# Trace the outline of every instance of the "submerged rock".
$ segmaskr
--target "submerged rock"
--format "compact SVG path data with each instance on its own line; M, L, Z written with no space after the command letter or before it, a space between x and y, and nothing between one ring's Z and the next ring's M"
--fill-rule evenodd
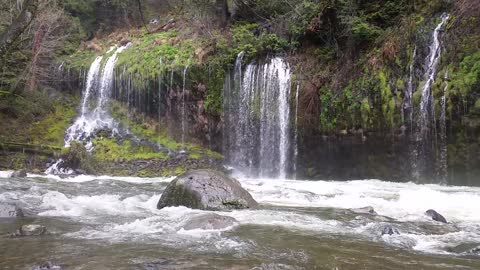
M0 203L0 218L19 217L24 217L24 214L21 208L18 207L14 204L4 203Z
M62 270L63 268L61 266L54 264L51 262L47 262L39 266L35 266L32 270Z
M468 251L467 254L478 255L480 255L480 246L479 246L477 247L476 247Z
M14 236L18 236L22 237L29 236L41 236L46 234L47 232L47 230L45 226L33 224L29 224L31 225L24 225L19 228L16 232Z
M382 230L381 235L396 235L394 234L398 235L400 234L398 230L394 227L390 225L385 225Z
M373 207L369 206L361 208L359 208L349 209L353 212L359 214L366 214L377 215Z
M27 173L25 169L21 169L21 170L14 171L10 176L12 178L20 178L27 177Z
M241 185L238 181L219 172L211 170L194 170L178 177L169 184L163 193L157 205L158 209L174 206L183 206L195 209L210 210L218 210L241 209L256 207L258 204L248 192Z
M236 219L231 217L218 215L219 214L205 214L207 215L196 216L189 219L184 223L186 224L182 227L186 230L202 229L203 230L218 230L227 228L233 226L240 224Z
M443 223L447 223L447 220L440 214L434 210L430 209L431 210L428 210L424 213L428 216L431 217L432 220Z

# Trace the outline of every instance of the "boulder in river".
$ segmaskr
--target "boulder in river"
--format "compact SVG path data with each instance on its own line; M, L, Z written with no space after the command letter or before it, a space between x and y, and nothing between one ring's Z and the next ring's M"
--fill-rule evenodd
M47 262L39 266L35 266L32 270L62 270L63 268L61 266L54 264L51 262Z
M24 215L22 209L18 207L14 204L6 203L1 203L0 201L0 218L20 217L24 217Z
M10 176L12 178L20 178L27 177L27 173L25 169L21 169L21 170L14 171Z
M227 228L233 226L240 224L235 218L227 216L223 216L216 214L211 213L204 215L196 216L192 217L185 222L183 229L188 230L200 229L203 230L219 230Z
M390 225L385 225L382 230L381 235L396 235L394 234L398 235L400 234L398 230L394 227Z
M431 210L428 210L424 213L428 216L431 217L432 220L443 223L447 223L447 221L444 216L443 216L434 210L430 209Z
M373 207L369 206L361 208L357 208L349 209L353 212L357 214L364 214L377 215L377 214Z
M22 226L16 231L15 236L19 236L23 237L28 236L41 236L46 234L47 232L47 230L45 226L33 224L29 224L31 225L24 225Z
M255 208L258 204L253 198L248 191L245 190L238 181L225 175L223 173L211 170L195 170L186 173L173 180L167 187L163 193L157 205L158 209L175 206L185 206L193 209L212 210L222 210Z

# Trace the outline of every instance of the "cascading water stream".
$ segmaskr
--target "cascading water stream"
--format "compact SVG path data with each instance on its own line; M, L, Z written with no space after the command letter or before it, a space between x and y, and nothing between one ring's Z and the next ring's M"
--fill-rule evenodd
M297 86L295 96L295 116L294 143L294 150L293 167L294 179L298 178L297 177L296 172L297 174L298 153L299 155L298 142L298 118L299 104L299 100L300 82L297 82Z
M185 67L183 71L183 77L182 96L182 105L181 110L182 108L181 118L182 116L181 124L182 132L181 136L182 146L183 150L185 150L185 142L186 122L186 97L185 99L186 93L186 77L188 69L188 67Z
M438 24L433 33L433 38L432 42L430 46L430 51L429 55L427 59L427 70L425 76L426 81L423 87L422 92L419 112L420 116L418 126L421 134L425 136L428 131L433 127L432 123L433 119L434 121L432 113L434 109L434 102L433 97L431 91L431 87L436 78L437 70L437 65L441 55L441 45L440 34L443 27L446 23L449 17L446 13L441 16L441 22Z
M255 174L267 177L285 178L287 176L288 160L290 151L290 105L289 101L291 85L290 79L291 73L289 65L279 56L268 60L264 63L253 63L246 66L244 71L242 67L243 53L238 55L233 76L233 84L226 80L224 94L225 119L226 125L225 129L227 143L226 148L227 158L230 164L249 174Z
M425 83L421 90L421 99L418 114L417 126L414 133L415 146L412 152L412 175L414 179L418 181L423 172L429 171L436 165L437 177L439 173L439 165L432 164L431 161L436 159L438 164L439 159L439 155L434 156L435 152L437 136L435 110L435 104L431 88L437 76L437 66L441 56L441 48L442 46L440 34L449 17L449 14L442 14L440 22L433 31L431 43L429 47L430 51L426 60L427 68L424 75Z
M80 112L80 116L75 121L67 130L65 134L65 147L69 147L73 141L78 141L85 142L87 150L92 150L92 139L99 130L111 130L113 135L118 133L117 124L113 118L109 115L107 107L108 101L111 95L114 77L114 70L118 54L128 48L131 44L117 48L113 46L107 53L109 53L116 48L116 51L107 59L100 76L100 68L103 57L97 57L91 65L87 76L85 88L82 97ZM63 161L60 159L46 170L46 174L72 174L71 170L61 168ZM89 104L92 94L97 92L96 102L96 106L93 110L89 110Z
M449 85L448 84L449 75L447 70L444 78L445 82L445 85L443 93L440 104L441 105L440 126L439 145L438 168L437 173L438 171L438 176L442 184L447 184L447 177L448 171L447 158L448 154L447 141L446 118L446 109L447 93Z
M74 123L67 131L65 137L65 146L69 148L71 141L83 141L87 143L87 149L91 149L91 142L90 140L98 130L109 129L116 133L116 122L108 115L107 105L111 92L113 81L114 68L116 63L118 54L130 46L128 45L117 48L116 50L107 60L104 66L100 78L98 78L102 57L98 57L92 64L88 73L86 85L82 100L81 114ZM98 83L97 103L95 108L92 112L88 110L88 104L94 88ZM112 48L108 51L111 51L116 48Z

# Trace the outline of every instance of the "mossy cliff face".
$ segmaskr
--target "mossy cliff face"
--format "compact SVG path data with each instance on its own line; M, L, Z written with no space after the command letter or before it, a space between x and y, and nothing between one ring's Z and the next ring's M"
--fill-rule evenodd
M121 139L114 139L105 134L96 138L96 158L107 163L130 164L151 160L159 164L173 159L169 153L187 149L188 153L176 156L181 160L198 161L209 155L205 148L221 151L222 143L223 84L239 53L244 51L244 63L273 55L282 55L289 61L294 72L292 80L294 86L299 85L298 125L300 149L319 136L326 136L331 139L346 140L344 136L358 137L361 143L379 138L401 144L411 142L404 136L411 134L415 123L411 123L405 103L407 89L413 87L414 122L418 117L417 112L425 79L426 62L434 28L443 12L449 12L450 18L441 32L442 52L435 81L432 85L436 120L441 116L441 99L446 88L448 138L465 137L459 131L466 130L468 139L450 141L451 153L460 153L464 147L454 146L460 141L471 143L480 121L479 78L479 28L479 13L474 9L465 8L471 1L448 3L444 1L370 1L361 3L349 1L290 1L297 13L277 2L263 0L231 6L232 17L226 22L218 24L215 16L194 3L161 14L158 24L145 27L128 27L101 34L81 45L77 52L58 58L71 85L58 87L81 89L86 71L95 57L100 55L109 56L107 52L112 45L133 44L118 56L112 95L112 113L132 134ZM53 121L64 122L62 108L56 108L60 113L52 113L35 131L34 142L59 144L60 140L58 127L41 128ZM170 172L182 172L182 165L167 164ZM158 16L157 11L150 9L145 13ZM457 154L451 154L450 158L458 164ZM292 90L292 106L296 95ZM151 174L148 170L137 174Z

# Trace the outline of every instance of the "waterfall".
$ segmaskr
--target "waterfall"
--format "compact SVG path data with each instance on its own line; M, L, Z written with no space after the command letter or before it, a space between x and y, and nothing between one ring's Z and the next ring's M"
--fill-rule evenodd
M297 177L296 172L297 174L298 153L299 155L298 142L298 118L299 100L300 82L297 82L297 86L295 96L295 119L294 140L294 158L293 165L294 179L298 178Z
M440 34L449 17L447 14L443 14L440 22L433 31L431 43L429 47L429 53L426 59L426 70L424 75L425 83L421 90L421 99L418 111L418 118L414 135L414 147L412 151L412 175L415 180L420 180L421 173L426 173L433 169L435 165L433 161L439 162L439 155L435 155L437 134L436 129L435 107L433 95L431 88L437 76L437 65L441 55L441 43ZM446 154L444 163L446 164ZM437 177L438 175L438 167L437 169Z
M181 135L182 147L185 148L185 142L186 122L186 102L185 98L186 94L185 92L186 84L186 76L188 69L188 67L185 67L183 71L183 77L182 96L182 105L181 107L182 111L181 116L182 118L181 123L182 133Z
M421 93L420 112L419 110L420 116L418 125L422 135L426 136L425 135L433 125L431 124L434 119L432 114L434 109L434 103L433 96L431 92L431 87L436 77L437 69L437 65L441 55L441 48L440 33L443 27L447 21L449 17L446 13L441 16L441 22L438 24L433 33L433 38L432 42L430 46L430 51L429 55L427 59L427 70L425 76L426 81Z
M129 45L121 47L117 48L115 52L107 59L100 77L100 67L103 57L97 57L90 67L87 77L86 86L82 98L80 115L71 127L70 126L66 132L65 139L65 146L69 148L71 141L82 141L87 142L87 149L91 149L91 143L90 139L94 136L97 131L104 129L109 129L116 133L116 122L108 115L107 104L111 94L111 90L114 78L113 77L114 69L118 54L125 50ZM90 98L95 91L97 87L96 108L92 111L89 110L89 106Z
M448 172L447 157L448 153L447 144L446 118L446 107L447 107L446 103L448 87L449 87L448 83L449 75L447 70L444 79L445 81L445 85L443 93L440 104L441 105L440 126L440 133L438 164L438 168L437 172L440 179L443 184L447 184L447 176Z
M227 78L224 89L224 100L226 144L226 153L228 162L233 166L247 173L267 177L273 177L286 178L290 145L290 105L289 101L291 84L290 79L291 73L289 65L280 57L269 59L262 63L250 63L242 70L243 53L238 55L231 84Z

